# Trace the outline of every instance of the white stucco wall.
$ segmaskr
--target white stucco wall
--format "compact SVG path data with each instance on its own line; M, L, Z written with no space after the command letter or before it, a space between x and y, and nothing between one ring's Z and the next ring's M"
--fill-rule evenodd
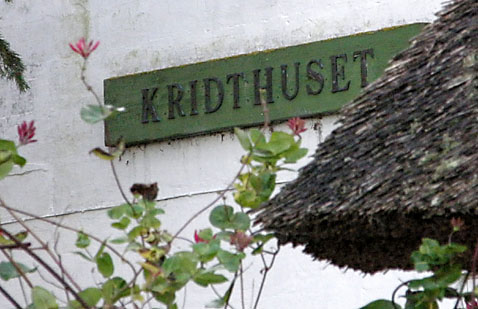
M80 58L69 49L68 44L84 36L101 41L100 46L90 59L87 77L100 94L103 80L107 78L267 49L292 45L415 22L430 22L441 5L441 0L323 0L319 1L305 0L286 1L276 0L233 1L229 0L66 0L44 1L15 0L10 5L0 1L0 32L22 57L27 67L26 77L32 89L21 95L13 84L0 81L0 137L15 139L16 125L25 120L36 120L38 142L22 149L29 162L25 168L15 170L12 176L0 182L0 196L9 204L42 216L61 216L65 223L109 236L106 228L110 223L102 209L116 205L122 201L107 164L87 154L89 150L103 144L103 125L86 125L79 117L79 108L94 101L79 81ZM164 223L171 232L177 229L189 215L212 199L235 176L241 151L238 143L230 133L225 133L129 148L117 167L125 189L135 182L158 182L161 190L159 200L168 212ZM260 308L356 308L378 297L389 297L394 287L409 275L397 272L364 277L352 271L345 272L321 262L314 262L298 248L294 249L288 247L283 250L269 278ZM333 128L335 117L307 120L308 131L304 135L304 144L311 149L310 154ZM215 297L211 291L192 287L188 289L186 308L203 308L203 304ZM186 238L207 222L204 216L183 233ZM91 278L79 264L74 264L80 281L87 282ZM49 240L53 228L33 222ZM259 284L257 275L255 282L247 281L247 296L253 288L257 291ZM61 240L73 242L74 235L64 234ZM281 182L295 176L291 173L280 177ZM9 216L2 212L2 222L10 222ZM255 265L248 273L257 273L259 265ZM0 296L0 308L8 306ZM66 255L67 260L76 259L73 255Z

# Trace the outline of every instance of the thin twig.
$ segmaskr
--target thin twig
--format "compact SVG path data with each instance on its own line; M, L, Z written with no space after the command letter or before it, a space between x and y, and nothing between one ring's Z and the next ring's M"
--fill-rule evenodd
M189 244L194 244L194 242L192 240L188 239L185 237L178 236L175 238L181 240L191 243Z
M3 289L1 285L0 286L0 293L4 295L8 300L11 304L15 306L15 308L19 309L23 309L22 308L14 299L7 291Z
M77 233L82 233L86 235L93 240L101 244L104 243L106 248L107 248L117 256L121 259L121 261L129 265L132 271L136 273L136 270L132 263L122 256L116 249L97 237L75 228L61 224L56 222L39 216L17 209L7 206L0 198L0 204L2 204L2 207L13 212L19 213L44 222L57 226L63 229L71 231Z
M154 296L151 296L142 304L141 309L145 309L143 308L147 305L145 304L149 304L154 298Z
M472 302L475 300L476 296L475 287L476 287L475 283L476 275L476 265L478 257L478 240L476 245L473 256L472 265L472 290L471 297L470 301Z
M1 251L16 270L20 276L21 277L22 277L30 288L33 288L33 285L26 275L16 262L14 261L13 257L9 255L6 251L2 249ZM25 247L19 246L17 247L19 248L23 248Z
M57 265L58 267L62 268L62 266L58 259L49 248L47 244L43 242L41 238L29 228L26 224L23 219L16 215L15 212L10 209L6 207L6 203L0 198L0 202L4 208L6 208L8 212L23 228L27 230L30 235L37 240L40 245L44 248L47 253ZM67 272L65 271L66 276L75 287L76 289L81 290L80 286L76 283L72 276ZM29 252L31 251L26 248L23 248L24 251ZM17 244L21 244L21 242L17 241L14 242Z
M180 228L172 238L171 242L178 237L179 234L193 221L200 215L210 208L211 207L227 193L229 189L240 175L246 164L242 164L239 170L233 179L221 193L211 202L187 220L185 224Z
M40 270L37 271L40 278L45 282L49 284L58 289L63 290L64 290L63 286L60 285L48 279L44 276Z
M260 100L263 111L264 121L263 128L265 132L269 127L270 123L270 120L269 109L268 109L266 100L264 98L264 93L265 93L264 89L261 89L260 92Z
M226 308L230 307L232 308L233 307L229 305L229 301L230 301L233 289L238 275L238 274L237 270L234 275L234 277L232 281L230 286L226 292L225 295L229 295L228 296L225 303L224 309L228 309Z
M124 200L128 205L132 207L132 205L128 198L127 197L122 187L118 176L116 170L113 160L111 160L110 163L114 178L116 182L118 188ZM133 215L135 214L134 211L134 209L132 209L133 211Z
M219 293L215 288L213 285L209 285L210 287L216 295L217 297L222 298L222 297Z
M80 78L86 89L88 91L93 94L94 97L98 105L101 106L103 105L98 95L94 90L91 85L87 82L85 74L86 69L87 59L85 59L81 68Z
M12 244L6 245L2 245L0 246L0 250L9 249L21 249L23 247L30 247L31 245L31 243L21 243L20 245Z
M28 300L25 289L23 282L21 277L19 277L17 278L19 283L22 294L25 304L26 305L28 304Z
M278 246L277 249L272 256L272 258L270 263L268 266L265 262L265 259L263 254L261 252L261 257L265 266L263 270L263 275L262 279L257 296L255 304L253 308L256 309L258 308L259 301L264 287L267 276L268 273L273 266L276 258L280 250L280 246Z
M41 258L33 252L27 248L23 248L24 251L40 264L57 280L62 284L64 288L68 290L83 307L84 308L89 308L88 304L84 301L82 297L73 289L67 281L62 279L60 275L49 265ZM15 236L14 236L4 229L0 228L1 231L11 240L18 244L21 242L17 240Z
M455 304L454 309L457 309L459 305L462 298L462 295L470 273L471 272L467 271L465 277L464 275L463 281L461 285L459 294L457 298L457 300Z
M61 268L60 266L61 276L65 281L65 275L63 271L64 267L63 269L62 257L58 249L58 246L60 238L59 230L59 226L55 226L54 237L54 244L53 249L55 253L58 257L59 261L62 266ZM70 300L69 293L65 290L64 289L66 299L66 303L67 301L69 304ZM60 218L60 223L63 221L64 217L62 218Z
M182 309L185 309L186 307L187 291L187 286L184 286L183 302L183 304Z
M241 305L242 309L245 309L244 292L243 275L243 264L241 259L240 266L240 281L241 299Z
M400 308L395 302L395 296L398 291L401 287L406 285L410 283L413 280L410 280L403 282L398 286L395 289L392 294L392 296L391 301L394 308Z

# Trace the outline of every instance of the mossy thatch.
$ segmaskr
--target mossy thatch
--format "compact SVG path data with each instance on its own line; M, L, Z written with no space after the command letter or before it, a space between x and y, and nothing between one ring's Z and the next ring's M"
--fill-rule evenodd
M357 99L345 106L341 113L341 125L318 148L311 163L302 168L297 179L285 186L274 199L259 209L256 222L268 230L275 232L283 244L305 245L305 251L318 259L327 260L336 265L372 273L387 269L412 269L409 256L419 245L423 237L432 237L445 243L451 230L450 221L451 217L461 217L465 222L465 228L454 236L455 241L465 243L470 249L462 259L467 268L478 236L478 53L478 0L461 0L447 4L434 23L425 27L421 34L412 40L410 47L395 57L383 76L368 87Z

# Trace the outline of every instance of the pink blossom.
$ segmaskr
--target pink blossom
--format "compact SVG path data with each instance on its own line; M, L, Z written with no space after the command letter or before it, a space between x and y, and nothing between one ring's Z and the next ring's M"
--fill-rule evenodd
M243 251L246 247L250 246L249 245L252 241L252 237L247 235L243 232L242 231L238 231L236 232L230 236L230 243L233 245L235 245L238 251Z
M85 59L87 59L92 52L97 48L100 42L98 40L95 44L92 39L87 45L85 38L82 38L74 45L70 43L69 45L72 50L80 55Z
M300 134L301 133L306 131L307 130L305 127L305 121L302 119L298 117L295 117L288 120L288 125L291 130L292 130L293 134L299 136Z
M197 243L208 243L208 241L200 237L196 230L195 229L194 236L194 241Z
M453 217L451 220L451 224L453 228L454 231L458 231L464 226L464 222L461 218L457 218Z
M466 309L477 309L478 307L478 302L476 300L472 300L472 301L466 303Z
M17 130L19 137L19 141L20 145L25 145L31 143L37 142L37 140L33 139L35 135L35 131L36 129L34 125L34 121L32 120L29 124L25 121L20 125L17 126Z

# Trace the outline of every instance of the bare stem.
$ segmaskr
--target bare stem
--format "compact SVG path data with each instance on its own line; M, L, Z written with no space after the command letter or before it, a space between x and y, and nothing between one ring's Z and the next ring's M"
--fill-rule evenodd
M30 235L37 240L40 245L42 246L58 267L62 269L65 273L65 275L75 287L79 290L81 290L80 286L79 286L68 272L64 270L60 262L53 252L49 249L48 245L44 242L42 240L39 236L34 233L24 221L24 220L17 216L14 211L13 211L8 207L6 207L6 203L0 198L0 202L2 205L17 222L26 230L27 230ZM23 247L22 249L27 252L34 254L33 252L27 248ZM21 242L15 240L15 244L21 245Z
M30 288L33 288L33 286L31 282L23 271L14 260L6 251L2 249L1 251L16 270L20 276L20 277L24 279L27 284ZM21 246L17 247L20 248L24 248Z
M261 252L261 257L263 261L264 265L262 281L261 282L257 296L255 304L253 308L255 309L258 308L259 301L263 290L268 273L273 266L274 263L278 253L279 253L280 249L279 245L277 249L273 254L272 257L271 262L267 265L263 254Z
M132 207L132 205L128 198L127 197L122 187L117 173L116 170L113 160L111 160L110 163L114 178L116 182L118 188L125 202ZM133 210L133 215L134 213L134 208Z
M41 258L33 252L27 248L23 247L23 250L47 270L56 280L62 284L64 288L70 292L81 305L84 308L89 308L88 304L83 300L81 296L70 286L67 281L62 279L60 275L49 265ZM21 243L14 236L4 229L0 228L1 231L11 240L17 244Z
M457 309L463 297L462 295L467 281L470 274L469 270L468 272L467 270L465 277L464 275L463 281L461 285L460 290L458 295L457 300L453 309Z
M242 309L245 309L244 293L243 272L243 264L241 259L240 266L240 283L241 299L241 303Z
M7 291L3 289L1 285L0 286L0 293L4 295L8 300L11 304L15 306L15 308L19 309L23 309L22 308L13 298Z
M260 94L260 100L263 111L264 121L263 127L264 131L268 129L270 124L270 120L269 109L268 109L266 100L264 98L264 93L265 93L264 89L261 89Z
M395 298L396 294L401 287L405 286L411 282L413 280L409 280L404 282L403 282L398 286L397 287L393 292L392 294L392 298L391 301L394 308L400 308L395 302Z
M10 211L22 214L30 217L59 227L63 229L71 231L77 233L82 233L86 235L93 240L101 244L105 243L104 244L106 248L107 248L117 256L121 259L121 261L129 265L133 272L136 273L136 270L132 263L125 258L114 248L102 240L95 236L87 233L78 229L58 223L54 221L44 218L38 216L24 211L12 208L8 206L0 199L0 203L2 204L2 207Z
M232 186L236 180L240 175L246 164L242 164L242 165L237 173L233 179L221 193L211 202L187 220L185 224L180 228L172 238L171 242L178 237L181 232L193 221L200 215L210 208L211 207L215 205L215 203L224 197L226 193Z
M472 302L476 299L476 295L475 290L476 284L475 279L476 281L476 265L478 258L478 240L476 245L473 256L472 265L472 292L470 301Z
M6 245L2 245L0 246L0 250L9 249L21 249L23 247L30 247L31 245L31 243L21 243L20 245L12 244Z
M102 103L98 95L94 90L91 85L87 82L85 74L86 69L87 65L87 59L85 59L81 68L80 78L85 87L88 92L92 93L96 101L99 106L102 106Z

